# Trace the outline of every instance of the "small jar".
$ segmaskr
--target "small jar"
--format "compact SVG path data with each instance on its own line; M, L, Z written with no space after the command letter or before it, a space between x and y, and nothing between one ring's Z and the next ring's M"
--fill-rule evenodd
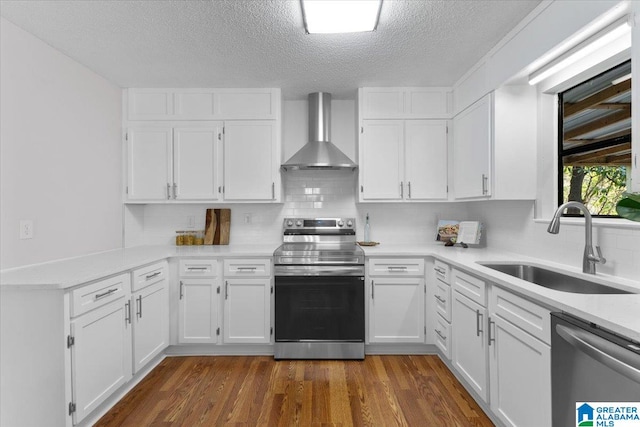
M195 233L195 239L194 244L197 245L204 245L204 230L200 230Z
M181 246L185 244L185 232L183 231L176 231L176 235L175 242L176 246Z
M189 246L194 245L195 239L195 232L191 231L187 231L186 233L185 231L185 240L184 244Z

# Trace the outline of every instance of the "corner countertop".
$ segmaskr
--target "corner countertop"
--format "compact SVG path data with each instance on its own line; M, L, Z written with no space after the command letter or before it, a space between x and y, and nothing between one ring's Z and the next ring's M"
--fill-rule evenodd
M640 341L640 282L601 274L586 275L578 268L512 253L485 248L444 247L441 243L424 244L384 244L373 247L363 247L366 257L433 257L511 291L538 302L553 311L562 311L597 324L636 341ZM156 246L141 246L110 251L35 265L0 271L0 290L66 290L96 280L166 259L180 257L271 257L278 244L176 247L164 245ZM479 262L502 262L523 261L630 291L635 294L604 295L576 294L548 289L482 266Z

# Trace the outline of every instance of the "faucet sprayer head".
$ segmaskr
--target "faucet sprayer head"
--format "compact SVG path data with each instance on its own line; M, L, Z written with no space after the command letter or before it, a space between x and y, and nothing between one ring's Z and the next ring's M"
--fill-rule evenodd
M553 234L557 234L559 233L560 225L560 215L556 214L552 219L548 227L547 232Z

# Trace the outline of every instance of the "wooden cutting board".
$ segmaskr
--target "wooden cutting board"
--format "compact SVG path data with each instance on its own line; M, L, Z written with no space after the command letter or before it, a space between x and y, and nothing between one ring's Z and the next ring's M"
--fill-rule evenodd
M230 209L207 209L206 213L205 234L205 238L204 245L228 245L230 237L230 222L231 216Z

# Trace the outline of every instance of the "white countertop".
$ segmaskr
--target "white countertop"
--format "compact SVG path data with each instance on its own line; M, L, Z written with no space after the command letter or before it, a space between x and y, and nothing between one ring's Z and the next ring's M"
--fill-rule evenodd
M363 248L367 257L381 256L418 257L432 256L505 288L535 300L553 310L564 311L640 342L640 282L606 275L584 275L579 268L528 257L517 254L484 248L444 247L440 242L420 245L382 245ZM213 256L236 257L271 257L278 244L236 245L178 247L172 246L144 246L110 251L69 259L0 271L0 289L49 290L63 290L168 258L179 257L209 257ZM524 261L634 292L637 294L602 295L578 294L552 290L515 278L480 265L477 261Z

